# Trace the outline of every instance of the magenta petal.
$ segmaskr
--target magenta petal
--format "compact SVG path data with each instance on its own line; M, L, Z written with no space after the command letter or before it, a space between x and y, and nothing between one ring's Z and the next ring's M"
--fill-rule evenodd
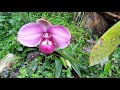
M58 47L59 48L61 49L67 47L70 43L71 35L70 31L66 28L62 26L54 25L49 27L47 32L51 34L53 39L54 39L56 44Z
M41 37L44 32L46 32L46 31L45 27L37 23L29 23L27 24L26 24L20 28L19 32L18 33L18 37L17 37L19 42L24 45L29 47L33 47L38 45L40 43Z
M45 26L46 28L46 29L51 25L53 25L48 21L47 20L40 18L42 19L38 19L36 22L40 24Z

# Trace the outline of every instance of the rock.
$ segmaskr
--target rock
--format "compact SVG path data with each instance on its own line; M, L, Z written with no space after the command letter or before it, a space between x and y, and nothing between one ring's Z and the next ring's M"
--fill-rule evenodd
M38 55L39 57L40 52L38 51L33 51L35 52L30 52L27 56L27 60L30 61L34 60Z
M17 74L13 72L11 72L9 76L9 78L17 78Z
M11 68L9 67L13 64L15 64L15 63L14 59L18 57L17 56L11 53L8 53L5 57L0 60L0 74L2 72L4 68Z
M10 70L11 72L10 68L6 68L2 69L2 71L0 75L1 78L8 78L10 74Z
M16 73L17 72L13 72L13 70L9 68L4 68L0 75L1 78L17 78L18 72Z

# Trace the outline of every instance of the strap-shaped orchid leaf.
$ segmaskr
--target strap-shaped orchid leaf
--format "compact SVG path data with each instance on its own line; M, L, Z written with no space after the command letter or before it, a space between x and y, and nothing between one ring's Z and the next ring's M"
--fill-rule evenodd
M110 28L109 27L108 31L105 32L100 38L97 42L92 49L89 60L89 65L92 66L93 66L99 63L103 60L104 60L104 58L108 57L116 48L116 46L117 48L119 44L120 46L120 21L118 22Z
M55 59L55 77L58 78L59 78L62 70L62 64L61 60L59 60L56 56Z

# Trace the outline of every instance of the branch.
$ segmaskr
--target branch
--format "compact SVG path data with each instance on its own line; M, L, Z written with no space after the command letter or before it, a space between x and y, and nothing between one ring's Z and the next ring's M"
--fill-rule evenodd
M107 15L117 19L120 20L120 16L116 14L109 12L103 12L101 13L107 14Z

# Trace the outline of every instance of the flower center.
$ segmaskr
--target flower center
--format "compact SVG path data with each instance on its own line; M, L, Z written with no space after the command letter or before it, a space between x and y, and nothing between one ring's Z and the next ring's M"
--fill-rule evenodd
M52 42L50 40L46 40L42 42L42 45L52 45Z
M42 37L46 39L52 38L50 37L52 36L48 33L45 33L45 35L44 33Z

